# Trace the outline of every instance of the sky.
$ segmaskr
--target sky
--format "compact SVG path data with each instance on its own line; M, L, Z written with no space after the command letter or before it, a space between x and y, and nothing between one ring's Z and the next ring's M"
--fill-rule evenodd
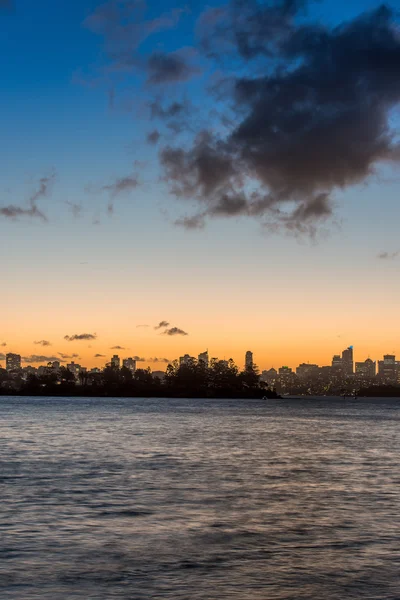
M374 1L241 0L198 2L123 0L100 1L0 0L0 45L2 86L0 215L1 285L0 365L6 352L17 352L33 364L45 364L49 359L74 360L89 367L102 366L114 354L141 357L140 366L164 370L166 362L186 353L196 356L207 348L211 356L234 359L241 366L249 348L261 369L309 362L329 365L332 355L353 344L356 361L400 351L397 317L400 302L399 173L400 34L397 1L384 6Z

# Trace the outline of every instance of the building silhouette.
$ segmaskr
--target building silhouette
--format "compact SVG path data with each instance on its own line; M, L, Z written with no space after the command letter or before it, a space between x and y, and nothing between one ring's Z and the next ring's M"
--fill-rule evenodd
M123 367L124 367L128 369L133 373L136 371L136 360L135 360L132 358L127 358L123 360Z
M353 346L349 346L347 349L342 352L342 363L343 373L346 375L352 375L354 372L353 351Z
M355 372L358 377L366 379L371 379L375 378L376 374L376 362L369 358L364 361L355 363Z
M6 370L8 371L12 371L16 370L21 369L21 355L16 354L12 353L8 353L7 355L6 353Z
M204 352L199 354L198 357L198 362L204 364L208 369L209 363L209 359L208 350Z
M253 354L251 351L247 351L245 355L245 369L249 369L253 368Z
M336 370L337 371L342 370L343 364L342 357L339 355L334 355L332 359L332 368Z
M184 365L188 365L193 359L189 354L185 354L185 355L179 358L179 362L180 366Z
M378 374L380 378L385 382L389 383L393 383L397 382L399 371L399 365L395 355L388 355L383 356L383 361L378 361Z
M118 355L113 355L112 359L111 360L111 366L115 368L120 368L120 359Z

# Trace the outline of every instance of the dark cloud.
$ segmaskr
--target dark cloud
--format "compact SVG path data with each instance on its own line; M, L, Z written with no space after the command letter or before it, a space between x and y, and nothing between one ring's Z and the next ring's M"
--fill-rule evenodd
M138 356L134 356L133 359L134 360L137 362L146 362L146 359L143 357Z
M306 2L290 0L265 4L250 0L234 0L228 6L203 15L200 27L208 21L208 37L201 42L212 57L225 48L237 58L224 67L230 83L225 89L225 102L234 106L233 126L227 133L216 134L217 126L196 136L187 148L164 147L160 154L160 161L173 195L199 202L199 213L179 220L178 224L191 228L202 226L207 218L240 216L254 218L265 224L283 228L293 233L309 233L331 216L334 192L366 181L382 163L399 164L400 148L390 124L391 111L400 103L400 38L394 12L384 5L334 29L304 20Z
M95 354L94 358L105 358L105 355L99 354Z
M174 336L186 336L189 334L177 327L171 327L173 328L166 329L163 333L163 335Z
M34 355L33 353L33 355L22 357L22 360L26 363L30 364L39 363L45 363L57 361L60 362L63 362L56 356Z
M21 217L26 217L35 218L47 222L48 220L46 215L37 207L37 202L48 195L52 184L55 179L55 173L52 173L50 176L41 178L37 189L32 194L29 199L28 207L24 207L12 204L7 206L0 207L0 216L8 219L15 220Z
M165 107L162 104L159 100L155 100L149 103L150 115L152 119L164 119L164 120L173 118L180 117L188 112L188 107L186 103L178 102L176 101Z
M47 347L52 345L49 341L45 340L42 340L38 341L34 341L34 344L37 345L41 345L43 347Z
M400 256L400 251L395 251L397 252L382 252L377 255L377 258L383 260L392 260L397 257Z
M149 144L156 145L158 142L161 136L160 132L158 130L154 130L150 132L149 132L146 139Z
M125 348L118 345L113 347L109 348L112 350L125 350Z
M153 328L156 330L169 327L170 323L166 321L161 321L158 325Z
M85 341L93 340L97 339L97 334L84 333L82 334L75 334L71 336L66 335L65 337L64 335L64 339L69 342L78 341L82 341L87 340Z
M148 75L147 82L150 84L163 84L172 82L185 81L200 73L200 69L188 63L182 51L170 53L154 52L148 59L147 65Z
M59 356L64 360L73 359L78 359L81 357L78 354L74 354L70 355L58 352Z

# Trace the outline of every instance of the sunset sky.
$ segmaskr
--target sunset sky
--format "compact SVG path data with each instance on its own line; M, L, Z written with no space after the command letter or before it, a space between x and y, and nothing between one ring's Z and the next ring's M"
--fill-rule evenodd
M241 0L179 3L175 0L145 1L51 0L0 0L0 42L2 87L1 136L0 239L2 257L0 307L0 365L6 352L17 352L38 364L63 355L89 367L101 366L114 354L144 357L143 366L164 370L163 360L209 350L210 356L233 358L242 366L248 349L261 369L306 361L328 365L333 355L354 344L356 360L381 357L386 352L400 353L398 318L400 302L400 183L399 174L400 30L396 15L400 2L393 2L385 8L370 0L305 2ZM65 339L90 334L94 339ZM170 325L156 330L162 320Z

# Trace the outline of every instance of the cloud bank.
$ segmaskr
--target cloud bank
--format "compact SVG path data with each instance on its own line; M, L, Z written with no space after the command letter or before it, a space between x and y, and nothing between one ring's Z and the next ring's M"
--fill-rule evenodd
M313 21L308 10L312 3L305 0L233 0L223 5L205 9L198 18L193 35L193 47L186 50L179 48L167 53L161 49L146 55L141 46L149 37L178 27L186 14L178 9L148 19L145 4L140 2L107 2L88 19L86 26L103 37L112 70L129 73L144 69L146 76L141 92L149 97L149 88L156 86L160 97L148 101L151 119L158 119L161 127L148 135L148 143L157 144L165 128L183 136L179 142L167 143L160 148L159 160L164 180L172 195L187 203L190 212L176 220L177 225L190 229L201 229L211 219L249 218L257 221L269 230L278 229L294 234L314 234L321 225L332 218L336 192L369 180L383 164L399 166L400 146L390 118L400 102L400 41L398 17L395 11L384 4L336 27ZM170 93L172 83L178 90L197 73L191 61L200 60L206 94L202 107L187 110L184 102ZM184 87L180 96L190 95L191 87ZM164 104L167 93L172 103Z

